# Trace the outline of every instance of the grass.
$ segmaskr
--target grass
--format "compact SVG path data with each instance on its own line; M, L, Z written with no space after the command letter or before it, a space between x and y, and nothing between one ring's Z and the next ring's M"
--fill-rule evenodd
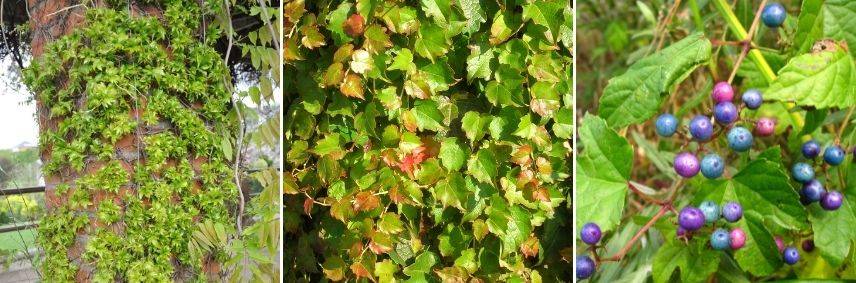
M28 248L31 248L35 246L35 236L36 234L35 229L28 229L12 232L0 233L0 250L6 250L23 251Z

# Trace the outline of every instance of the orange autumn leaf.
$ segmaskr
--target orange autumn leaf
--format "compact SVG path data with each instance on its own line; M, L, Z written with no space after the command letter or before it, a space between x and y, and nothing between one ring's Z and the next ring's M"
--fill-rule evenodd
M526 257L537 257L537 256L539 252L539 243L538 238L534 236L534 234L529 236L529 238L520 245L520 250L522 254Z
M357 211L369 211L379 207L380 201L379 197L367 191L356 193L355 198L354 209Z
M339 89L345 96L349 97L353 97L361 99L364 99L364 91L362 83L360 78L358 75L351 73L346 76Z
M350 36L355 38L363 34L364 28L364 22L363 17L359 14L354 13L350 16L342 25L344 32Z

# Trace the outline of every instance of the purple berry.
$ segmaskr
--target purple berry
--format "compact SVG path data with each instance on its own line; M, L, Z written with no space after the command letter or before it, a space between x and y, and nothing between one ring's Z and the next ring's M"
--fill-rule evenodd
M595 270L595 264L593 260L587 256L583 255L578 255L576 258L576 275L578 279L584 279L588 278L592 276Z
M724 204L722 208L722 216L729 222L734 222L739 221L742 217L743 213L741 205L736 202L729 202Z
M830 191L822 195L820 202L822 208L828 211L833 211L838 209L842 204L843 200L843 196L840 192L836 191Z
M748 108L753 110L758 109L761 105L763 101L762 95L759 90L755 89L750 89L743 93L742 98L744 105Z
M801 196L804 197L807 203L815 202L820 200L825 192L825 189L822 183L816 179L813 179L808 182L804 184L800 192Z
M744 231L740 228L734 228L730 233L731 243L731 247L733 250L737 250L745 246L746 239L746 235Z
M813 240L809 239L802 241L802 247L804 251L809 252L813 251L815 247Z
M691 120L689 125L691 134L694 140L699 141L706 141L710 139L713 133L713 126L709 118L705 116L701 115L697 115Z
M811 159L816 158L820 153L820 145L817 141L813 140L810 140L802 145L802 152L805 157Z
M756 122L755 127L755 131L759 137L760 136L764 137L773 135L775 130L775 120L770 118L762 117L764 118L759 118Z
M688 231L694 231L700 229L705 223L705 218L703 213L700 209L690 206L688 206L679 211L678 222L680 226Z
M581 230L581 238L583 242L590 245L594 245L598 243L602 236L602 232L598 225L594 223L586 223Z
M696 156L688 152L683 152L675 156L674 162L674 168L677 173L681 176L686 178L690 178L698 174L700 170L700 166L699 161Z
M729 101L725 101L716 104L714 108L714 117L717 123L723 125L727 125L732 123L738 119L739 115L738 111L736 107L733 103Z
M800 257L799 253L797 249L793 247L788 247L784 249L783 253L783 257L785 262L790 265L794 265L795 264L799 261Z
M732 102L734 95L734 91L732 87L728 82L723 81L715 84L713 88L711 96L713 100L717 103L726 102Z

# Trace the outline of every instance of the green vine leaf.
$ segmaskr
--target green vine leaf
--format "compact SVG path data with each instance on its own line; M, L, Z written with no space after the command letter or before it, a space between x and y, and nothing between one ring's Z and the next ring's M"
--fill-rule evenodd
M828 108L833 107L842 108L856 105L856 98L853 94L856 89L856 70L852 57L841 47L834 43L822 41L815 45L827 49L794 57L779 72L779 76L770 86L763 95L765 99L793 102L802 106L812 106L818 108Z
M621 128L631 124L640 123L652 117L658 110L663 99L671 94L673 87L682 81L699 66L710 59L712 47L710 41L700 33L695 33L631 65L627 72L610 80L603 92L598 111L599 116L603 117L612 128Z
M630 172L633 162L633 151L628 141L609 128L604 120L599 117L587 114L580 123L579 136L583 151L578 157L577 186L577 206L588 208L583 210L578 210L576 224L578 228L588 222L597 223L603 231L611 231L619 223L624 206Z

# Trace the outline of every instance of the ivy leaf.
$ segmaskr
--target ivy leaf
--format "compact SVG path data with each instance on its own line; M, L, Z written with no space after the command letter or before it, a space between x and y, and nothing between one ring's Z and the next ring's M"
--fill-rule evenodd
M332 34L333 39L336 45L340 46L353 40L349 35L344 32L343 26L347 20L349 16L352 6L352 4L348 2L344 2L339 4L336 9L330 12L327 19L328 23L326 27Z
M420 25L417 15L417 11L411 7L400 7L396 6L384 13L383 19L389 29L393 32L403 34L410 34L415 31Z
M383 214L380 218L377 223L378 230L383 233L391 235L399 233L404 230L403 224L401 220L397 214L388 212Z
M554 43L557 41L562 17L562 12L564 7L561 1L534 1L523 7L523 16L524 20L531 20L536 24L546 28L550 36L550 40Z
M566 108L560 108L556 113L554 117L554 121L552 129L555 136L561 138L566 139L570 139L573 132L573 110Z
M813 106L817 108L828 108L832 107L843 108L856 105L856 96L853 95L856 90L856 68L851 56L842 47L832 44L829 50L820 51L802 55L793 58L779 72L779 76L764 93L764 99L787 101L792 101L801 106Z
M382 27L378 25L370 25L365 31L365 41L364 48L370 52L374 54L385 51L388 48L393 46L386 32L386 28Z
M491 63L494 57L494 52L492 48L486 47L482 51L482 46L474 45L470 47L471 53L467 59L467 77L468 81L472 81L475 78L480 78L490 80L492 71L491 67Z
M501 43L508 39L521 24L521 20L519 14L515 13L505 13L501 10L499 10L494 17L490 30L490 37L489 41L493 46Z
M532 57L527 71L540 82L550 82L557 83L561 81L561 73L563 68L557 59L555 53L548 53L544 54L537 54Z
M478 112L472 111L468 111L463 117L461 121L461 127L465 134L468 139L473 143L483 138L485 133L485 127L490 120L490 117L483 117L478 114Z
M304 24L300 29L300 31L303 36L301 39L301 43L306 47L310 49L326 45L326 43L323 35L320 33L316 24L316 17L312 14L308 14L310 15L305 16Z
M447 53L449 45L448 39L446 38L445 31L442 27L432 24L424 24L419 30L414 46L414 50L421 56L432 60L437 57L443 56Z
M842 205L837 211L826 211L822 209L817 205L811 205L809 219L812 224L812 229L814 232L814 241L816 246L824 260L834 267L840 267L845 261L852 248L853 243L856 242L856 230L852 229L856 226L856 206L853 205L852 198L845 197Z
M352 73L347 75L342 83L339 88L343 95L349 97L353 97L361 99L364 99L364 91L361 79L358 75Z
M486 14L482 9L482 5L479 0L458 0L458 5L463 11L464 16L467 20L467 24L465 30L466 32L471 34L477 32L480 28L480 24L486 22Z
M457 172L452 172L447 179L439 181L433 189L432 192L434 197L445 207L451 206L463 210L462 201L467 199L467 194L465 179Z
M448 18L451 14L452 10L451 8L451 4L449 0L421 0L420 2L423 10L427 16L434 18L435 22L443 26L447 26L449 22Z
M344 155L344 151L342 147L340 134L335 133L331 133L324 138L318 141L316 145L312 151L319 156L323 156L330 155L338 159Z
M633 152L628 141L609 128L604 120L599 117L587 114L581 122L579 136L583 150L578 159L578 170L577 181L578 195L577 207L585 207L586 209L577 211L576 227L581 227L584 223L591 222L597 223L603 231L611 231L620 221L621 212L623 211L627 186L633 161Z
M659 248L654 256L652 270L652 275L655 282L672 282L671 278L674 272L680 270L680 282L704 282L712 274L716 271L720 261L720 252L709 250L706 246L706 241L692 241L689 246L685 246L682 241L669 241Z
M432 100L417 100L412 110L417 126L420 130L428 130L438 132L444 130L445 128L442 124L443 116L439 109L438 103Z
M322 78L322 85L327 86L339 85L343 80L345 75L344 71L344 67L342 63L336 62L328 67L324 74Z
M441 144L440 149L439 156L441 160L443 166L450 171L457 171L462 168L467 158L468 154L464 150L462 146L458 143L456 138L445 138Z
M856 2L849 0L825 0L823 6L823 16L824 36L838 40L846 40L849 46L851 46L850 54L856 57L856 48L851 48L856 45L856 24L853 20L856 16Z
M439 259L435 253L428 251L426 251L416 257L414 263L404 268L403 273L414 278L423 278L427 274L432 273L432 267L437 263Z
M540 81L539 81L531 86L530 91L533 100L530 103L530 107L532 111L543 117L552 117L554 111L562 105L554 84Z
M599 108L599 115L605 119L611 127L620 128L631 124L640 123L648 119L658 112L661 103L664 97L670 95L674 86L684 80L698 66L708 61L711 55L711 42L700 33L695 33L651 55L641 59L632 65L624 74L610 79L603 92Z
M407 73L411 73L416 71L416 66L413 62L413 55L410 49L402 48L396 55L393 60L393 63L389 66L388 70L401 70Z
M378 277L379 282L395 282L394 274L398 272L398 265L394 263L388 259L382 261L375 264L374 275Z
M499 81L490 81L485 88L485 95L489 102L495 105L520 107L519 106L524 105L523 93L520 87L498 82Z
M467 173L479 181L488 184L492 184L492 179L496 177L498 173L497 163L495 155L493 151L489 149L485 148L478 150L477 154L470 158L467 164Z

